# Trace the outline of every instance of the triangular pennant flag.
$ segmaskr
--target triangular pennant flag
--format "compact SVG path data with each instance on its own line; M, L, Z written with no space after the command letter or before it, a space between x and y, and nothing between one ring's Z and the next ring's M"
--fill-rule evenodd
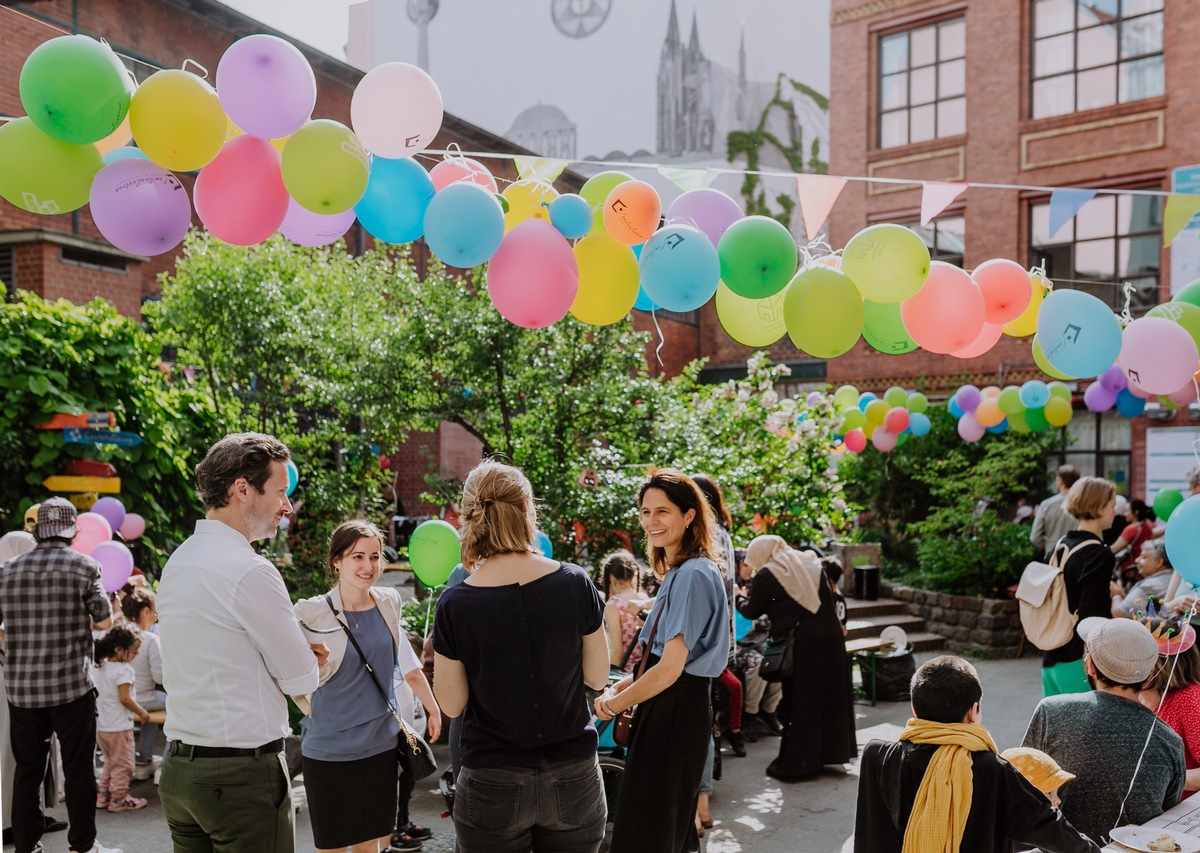
M1075 217L1082 207L1097 194L1097 190L1083 189L1059 189L1052 192L1050 200L1049 211L1048 235L1051 240L1065 224Z
M808 240L811 241L815 239L847 181L846 177L814 174L797 175L797 187Z
M658 173L684 191L706 188L714 182L718 175L717 171L707 168L684 167L665 165L659 165L657 169Z
M1200 209L1200 195L1180 194L1171 194L1168 198L1166 203L1163 220L1163 246L1170 246L1173 241L1183 230Z
M966 183L926 182L923 186L920 219L921 226L927 226L929 222L942 212L960 195L970 186Z
M562 173L571 161L561 159L526 156L515 156L513 160L518 173L518 180L540 180L552 184Z

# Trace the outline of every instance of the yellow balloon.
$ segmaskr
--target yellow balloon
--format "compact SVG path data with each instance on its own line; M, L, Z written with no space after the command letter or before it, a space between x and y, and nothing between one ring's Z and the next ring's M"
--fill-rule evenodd
M168 69L153 74L143 82L133 96L129 111L130 126L138 147L152 161L170 170L185 172L197 170L211 162L220 151L227 134L228 122L215 90L200 77L182 70Z
M1071 403L1058 397L1051 397L1044 407L1044 415L1046 420L1051 426L1058 427L1064 426L1071 420L1072 414L1072 408Z
M1035 363L1040 370L1047 375L1057 380L1074 381L1078 377L1073 377L1063 373L1052 366L1048 361L1036 336L1035 336L1032 342L1032 353Z
M749 298L740 295L729 289L723 282L718 282L715 306L718 319L729 337L745 346L754 347L770 346L780 340L787 331L784 312L784 291L761 299Z
M1003 327L1003 334L1014 337L1027 337L1036 333L1037 323L1037 316L1047 291L1045 279L1038 275L1030 274L1031 298L1027 307L1018 317Z
M613 324L628 315L638 294L639 272L637 260L631 247L620 243L605 232L588 234L572 248L578 266L579 284L576 296L569 310L576 319L589 325L602 326Z
M559 196L558 191L550 184L544 181L533 180L517 181L505 189L502 195L509 205L509 209L505 214L505 228L506 232L522 222L534 218L550 221L549 204Z

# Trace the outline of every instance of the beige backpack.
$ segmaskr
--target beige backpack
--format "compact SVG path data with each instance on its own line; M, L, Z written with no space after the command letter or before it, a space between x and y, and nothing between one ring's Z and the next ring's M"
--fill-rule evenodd
M1072 639L1078 616L1069 609L1066 586L1062 571L1070 557L1083 547L1104 544L1096 539L1089 539L1068 550L1062 540L1056 544L1049 562L1033 561L1026 565L1016 591L1022 626L1029 641L1038 648L1045 651L1060 648Z

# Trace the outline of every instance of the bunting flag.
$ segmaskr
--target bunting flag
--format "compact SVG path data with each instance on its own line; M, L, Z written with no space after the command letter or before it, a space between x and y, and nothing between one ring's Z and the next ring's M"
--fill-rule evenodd
M694 190L709 187L717 178L718 172L708 168L683 167L667 165L660 165L655 168L659 174L684 191Z
M1083 206L1091 200L1097 194L1097 190L1087 189L1057 189L1052 192L1049 207L1049 222L1048 226L1049 238L1053 239L1060 229L1075 217Z
M926 182L923 186L920 219L920 223L923 227L945 210L951 203L969 187L969 183Z
M572 161L563 159L547 158L531 156L514 156L513 161L518 173L518 180L538 180L553 184Z
M1163 219L1163 246L1169 246L1200 210L1200 195L1178 194L1171 194L1167 199Z
M811 241L815 239L847 181L845 177L815 174L802 174L797 176L797 188L808 240Z

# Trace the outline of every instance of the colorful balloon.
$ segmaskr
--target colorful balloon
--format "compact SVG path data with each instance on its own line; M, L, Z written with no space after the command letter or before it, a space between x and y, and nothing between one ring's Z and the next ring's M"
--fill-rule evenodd
M1165 318L1179 324L1186 330L1200 349L1200 307L1187 302L1177 301L1171 301L1152 308L1144 315L1148 317Z
M128 542L135 540L145 533L146 525L145 519L140 514L134 513L127 513L118 531L123 539Z
M90 556L101 564L101 582L106 592L112 594L120 590L128 580L134 566L134 559L127 546L120 542L112 541L106 541L98 544L92 551Z
M368 191L369 180L377 174L375 193L386 195L389 202L406 205L414 202L412 197L393 197L389 180L397 174L408 175L410 171L389 165L398 161L377 157L372 163L354 132L341 123L326 118L308 122L289 137L281 158L282 177L289 194L302 206L315 213L330 215L342 212L358 205ZM424 206L418 214L408 211L398 211L398 216L409 222L422 222ZM422 167L428 191L428 196L432 197L432 184ZM386 242L408 242L416 237L400 240L387 239L371 233ZM377 196L366 205L375 213Z
M819 265L807 268L797 273L788 286L784 298L784 316L789 336L796 347L816 358L833 358L849 351L860 338L863 324L864 312L862 299L852 280L842 272ZM734 232L731 228L722 242Z
M578 266L578 290L569 312L579 321L590 325L605 326L619 321L629 314L639 291L639 276L637 259L629 246L617 241L610 233L600 232L583 237L572 249ZM591 224L590 207L586 217L587 227Z
M585 237L591 229L592 223L592 214L590 206L581 196L574 194L566 194L560 196L550 203L549 208L550 222L568 239L579 239Z
M330 244L345 236L356 220L355 210L351 209L338 214L328 215L313 213L289 198L288 208L283 221L279 227L280 233L290 241L302 246L316 247Z
M609 234L619 242L629 246L643 244L651 237L658 226L661 213L661 201L655 188L648 183L632 180L621 183L610 191L604 203L603 216L605 227Z
M361 79L355 89L351 103L351 124L366 150L378 156L390 159L411 158L433 141L442 124L444 114L442 97L436 84L426 72L416 66L400 62L389 62L375 66Z
M920 412L914 412L910 414L909 423L909 429L912 435L916 437L920 437L926 435L931 431L932 425L927 414Z
M216 88L221 104L230 120L246 133L267 140L286 137L302 127L310 119L316 102L317 92L315 76L309 62L298 48L282 38L265 34L254 34L239 39L226 49L219 62L216 73Z
M1035 274L1029 274L1028 278L1030 293L1030 298L1028 304L1018 317L1004 326L1004 334L1013 337L1028 337L1036 332L1037 317L1048 288L1046 281L1042 276Z
M1019 392L1020 402L1028 409L1042 409L1051 398L1048 386L1040 380L1029 380L1022 385Z
M506 230L510 230L517 225L530 219L535 219L550 222L549 206L559 197L558 191L548 182L537 180L525 180L512 183L501 194L509 202L509 208L505 213L505 222Z
M1058 370L1047 361L1036 333L1031 341L1031 353L1037 367L1048 376L1059 380L1072 381L1078 378L1068 375Z
M188 172L202 168L217 157L225 141L228 122L216 91L204 80L194 74L179 69L167 69L156 72L142 82L133 96L129 108L130 125L138 147L154 162L173 171Z
M440 191L451 184L462 181L467 181L477 184L492 193L498 192L497 182L485 165L476 160L460 156L448 156L433 167L429 173L436 190Z
M1192 304L1200 308L1200 280L1196 280L1183 287L1173 295L1171 302Z
M798 252L794 239L786 227L771 217L754 215L746 217L732 224L721 237L717 247L721 271L721 280L734 292L747 298L763 298L780 292L797 272Z
M1071 404L1057 397L1051 397L1044 406L1043 413L1048 424L1054 427L1064 427L1071 419L1073 412Z
M45 134L61 142L78 145L98 142L113 134L125 119L134 90L134 81L122 62L107 44L83 35L68 35L49 39L33 50L26 59L21 71L18 84L20 101L30 121Z
M288 480L285 495L290 497L298 486L299 478L299 473L298 468L294 460L289 459L285 464Z
M923 288L930 271L930 257L928 248L920 237L907 228L896 224L884 223L867 227L856 234L847 244L842 255L842 269L856 284L865 299L881 303L898 303L912 298Z
M78 145L66 143L46 135L27 118L13 119L0 124L0 163L6 164L0 171L0 196L15 206L32 213L50 215L70 212L78 209L88 202L90 186L103 165L101 155L94 145Z
M603 219L604 209L604 203L612 189L624 182L632 180L631 176L625 173L617 171L604 171L593 176L585 182L579 192L580 196L587 201L593 212L593 225L590 233L606 229Z
M494 195L475 183L464 181L448 186L428 199L423 221L423 231L426 242L433 254L449 266L460 268L474 267L489 260L499 248L505 232L503 212Z
M978 441L982 438L986 431L985 427L976 419L973 413L969 412L965 412L958 420L957 431L961 438L968 443L973 443Z
M1096 413L1108 411L1116 405L1118 392L1109 389L1097 381L1086 389L1083 397L1084 403L1088 410Z
M684 192L667 208L665 219L667 225L682 224L697 228L709 237L715 247L718 243L727 229L743 217L742 209L736 201L723 192L710 188L701 188Z
M419 524L411 535L408 549L409 559L413 572L422 583L429 587L436 587L445 583L451 572L461 559L457 530L446 521L439 519L432 519Z
M191 224L192 207L187 192L177 177L169 170L143 159L124 159L106 165L96 176L90 189L90 213L101 234L115 247L132 254L154 256L170 251L181 243Z
M1005 259L993 259L980 264L971 274L984 299L985 309L985 324L1002 325L1017 320L1029 305L1032 296L1029 274L1023 267L1013 261Z
M1116 407L1119 414L1128 418L1132 418L1141 415L1145 408L1146 400L1136 396L1127 389L1124 389L1117 393Z
M1155 514L1160 522L1167 523L1174 512L1185 500L1184 496L1180 490L1171 488L1162 489L1154 496L1152 504Z
M227 142L218 156L197 176L194 190L196 211L202 223L217 238L232 245L245 246L255 245L267 239L281 226L287 213L290 200L280 172L280 156L269 141L251 135L242 135Z
M848 451L855 453L861 453L866 447L867 440L865 435L861 429L852 429L844 434L843 441Z
M99 544L112 540L112 530L111 526L105 517L99 514L90 512L79 513L76 522L76 534L72 541L71 547L80 553L90 555Z
M928 407L928 401L925 394L918 392L913 392L907 395L906 407L911 414L923 413L927 411Z
M1079 290L1055 290L1043 301L1037 322L1038 341L1049 365L1069 377L1088 378L1096 376L1115 363L1122 347L1121 326L1111 309L1095 296Z
M905 329L901 313L901 303L882 303L865 300L864 305L864 319L863 338L872 348L885 354L896 355L914 351L918 346Z
M935 260L930 266L924 288L902 304L901 313L906 330L917 344L930 352L946 354L964 349L975 342L983 326L985 312L983 300L978 288L967 273L952 265Z
M1200 495L1187 498L1175 508L1167 525L1164 539L1168 558L1175 571L1185 580L1195 586L1200 586Z
M1200 356L1195 341L1184 327L1166 318L1145 316L1134 320L1124 329L1118 362L1130 379L1149 392L1155 394L1169 394L1190 382L1200 366Z
M673 225L660 229L645 245L640 254L639 265L642 287L648 297L656 304L667 310L681 312L698 309L714 296L720 277L720 263L717 250L702 232L689 226Z
M961 359L975 358L985 354L992 349L999 340L1002 334L1003 326L985 322L975 340L965 348L952 352L951 356Z
M110 496L104 496L96 500L89 511L104 517L109 524L110 532L120 528L126 516L126 512L123 502L118 498Z
M723 282L718 284L715 303L718 320L730 338L748 347L767 347L777 342L787 331L785 319L783 294L777 294L761 299L748 299L733 292Z
M519 224L506 234L489 265L486 276L489 295L500 314L514 324L526 328L540 328L553 324L564 317L575 299L578 289L578 266L570 245L549 222L538 219L531 219Z

